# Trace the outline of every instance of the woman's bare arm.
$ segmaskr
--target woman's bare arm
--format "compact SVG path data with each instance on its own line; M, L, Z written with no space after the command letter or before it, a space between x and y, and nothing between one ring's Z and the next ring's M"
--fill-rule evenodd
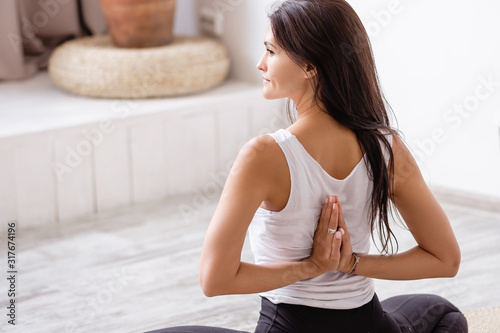
M256 265L240 261L241 253L246 233L250 223L257 209L263 201L267 199L278 174L286 164L286 160L280 148L271 136L260 136L246 144L241 150L230 172L216 210L211 221L204 241L200 266L200 283L204 292L208 296L227 294L241 294L262 292L282 287L303 279L311 278L326 272L325 267L329 266L333 271L338 263L339 257L335 260L328 257L333 253L328 247L328 255L324 259L321 249L315 252L316 259L308 258L300 262L286 263L271 265ZM338 217L338 210L334 210L331 203L324 205L322 216L320 224L326 231L329 223L335 224ZM330 244L339 251L341 240L331 235ZM325 261L329 263L319 267L317 265Z
M460 264L460 250L447 216L428 188L413 157L399 137L394 136L393 150L394 154L394 164L395 184L393 189L394 195L394 203L419 246L399 254L387 256L373 255L362 255L356 270L356 274L380 279L405 280L438 277L452 277L456 275Z

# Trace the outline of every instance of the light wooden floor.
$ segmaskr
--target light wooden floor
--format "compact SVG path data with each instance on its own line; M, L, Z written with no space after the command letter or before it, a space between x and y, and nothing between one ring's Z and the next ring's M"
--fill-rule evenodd
M138 332L170 326L191 324L219 326L251 331L255 327L260 299L255 295L205 298L198 285L198 261L204 233L218 200L218 195L204 202L200 197L181 197L165 202L140 206L97 216L91 220L34 230L19 231L17 240L18 292L17 324L15 328L6 324L6 279L1 278L1 332ZM407 282L376 281L379 299L402 293L435 293L446 297L463 310L467 310L500 304L500 215L451 205L444 204L461 245L463 262L458 276L453 279L437 279ZM411 247L411 235L400 230L402 248ZM2 226L1 250L6 253L5 226ZM244 250L244 260L251 260L248 245ZM193 200L198 201L198 207L193 207Z

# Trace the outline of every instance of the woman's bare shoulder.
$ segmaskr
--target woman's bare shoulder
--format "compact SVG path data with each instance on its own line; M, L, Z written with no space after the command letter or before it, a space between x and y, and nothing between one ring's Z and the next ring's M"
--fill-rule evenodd
M239 156L247 160L261 159L272 158L280 148L278 144L274 138L270 135L266 134L262 134L253 138L246 142L240 150Z
M230 198L231 202L242 200L245 204L253 209L252 203L257 207L264 201L268 200L276 190L277 186L280 182L283 172L283 168L287 167L286 160L279 146L272 136L266 135L261 135L248 140L240 150L226 181L221 199ZM255 210L250 213L255 213Z
M256 177L255 180L260 179L267 181L271 179L280 171L284 162L286 166L286 160L279 145L271 135L264 134L255 137L246 142L240 150L233 166L233 173L239 173L241 170L246 175L250 177Z

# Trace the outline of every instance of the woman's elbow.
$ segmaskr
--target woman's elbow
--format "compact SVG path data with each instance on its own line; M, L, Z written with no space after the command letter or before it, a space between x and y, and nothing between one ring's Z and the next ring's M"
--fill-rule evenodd
M446 269L445 277L455 277L458 273L460 267L461 259L461 255L460 250L457 249L456 251L445 260L444 265Z
M454 260L450 265L450 277L455 277L458 273L460 266L461 261L459 255L458 259Z
M199 280L200 286L205 296L210 297L219 296L224 294L224 284L220 282L220 279L216 276L207 271L200 269Z
M219 296L219 294L215 292L216 291L212 288L204 284L201 284L201 287L203 292L206 297L210 297Z
M221 295L220 291L219 293L217 287L212 284L214 283L211 283L205 279L200 278L200 285L203 292L205 296L210 297L212 297Z

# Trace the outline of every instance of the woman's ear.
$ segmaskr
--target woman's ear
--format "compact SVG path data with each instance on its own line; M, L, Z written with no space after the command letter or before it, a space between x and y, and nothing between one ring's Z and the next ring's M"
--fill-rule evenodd
M305 70L306 76L307 79L311 79L315 77L317 74L317 72L316 67L310 64L308 64Z

